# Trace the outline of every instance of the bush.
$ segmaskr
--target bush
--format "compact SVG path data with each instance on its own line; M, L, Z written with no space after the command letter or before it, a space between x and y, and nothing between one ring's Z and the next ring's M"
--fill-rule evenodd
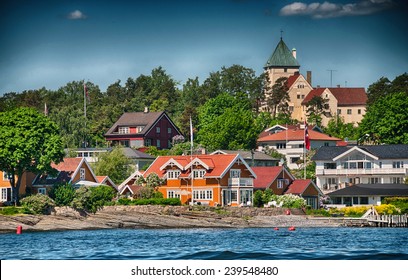
M137 199L132 201L131 204L134 205L161 205L180 206L181 204L181 203L180 199L176 198L166 198L168 199L160 198L152 198L148 199Z
M307 215L316 216L323 216L327 217L331 215L330 212L324 209L316 209L318 210L312 209L306 209L306 213Z
M55 208L55 202L49 196L45 195L39 193L39 194L34 195L30 196L24 198L20 201L22 206L27 209L30 213L37 214L49 214L51 211L54 206Z
M400 209L402 215L403 214L408 214L408 197L388 197L390 198L385 198L383 202L385 204L390 204Z
M263 198L263 192L260 190L256 190L258 191L255 191L253 198L254 207L263 207L263 201L262 196Z
M305 207L306 205L306 200L303 198L296 195L290 194L287 194L283 195L272 195L270 202L271 201L276 201L277 205L281 204L282 202L282 207L287 208L295 208L299 209Z
M104 206L111 204L112 199L114 198L116 194L115 190L111 187L102 185L97 187L81 187L76 190L74 199L71 204L72 207L78 210L95 213Z
M53 198L57 206L69 206L72 202L75 196L75 189L71 184L67 183L65 184L54 186L50 193L50 197Z
M3 208L0 211L0 215L14 215L19 214L30 213L23 207L8 206Z
M383 204L381 205L375 206L375 208L379 215L397 215L401 214L401 210L395 206L391 204Z

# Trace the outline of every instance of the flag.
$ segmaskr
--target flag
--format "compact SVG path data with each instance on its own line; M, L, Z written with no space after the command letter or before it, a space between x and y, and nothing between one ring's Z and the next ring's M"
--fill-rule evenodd
M310 139L308 131L308 128L306 120L304 122L304 138L305 148L308 150L310 150Z
M88 91L85 83L83 84L84 88L84 93L86 97L87 100L90 101L90 97L88 93Z

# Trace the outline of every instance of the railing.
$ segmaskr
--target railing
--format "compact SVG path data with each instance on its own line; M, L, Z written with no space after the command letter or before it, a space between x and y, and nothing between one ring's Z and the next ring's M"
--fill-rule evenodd
M402 174L406 175L408 171L408 169L404 168L386 168L388 169L380 168L374 168L370 169L317 169L316 171L316 175L356 175L365 174L369 175L386 174Z
M233 186L246 187L244 186L252 187L253 185L253 179L251 178L229 178L228 180L228 184L229 186Z

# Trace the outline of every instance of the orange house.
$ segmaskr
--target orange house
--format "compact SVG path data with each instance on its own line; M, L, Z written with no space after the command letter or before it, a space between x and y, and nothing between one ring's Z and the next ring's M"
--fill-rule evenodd
M57 173L53 175L49 174L41 174L36 176L32 184L32 193L34 194L38 193L47 194L52 187L57 184L70 183L78 186L82 185L89 186L96 186L101 185L85 158L64 158L64 160L58 164L51 164L51 167L55 169Z
M0 171L0 190L1 194L0 199L0 203L9 202L11 202L12 198L12 190L10 182L8 175L5 171ZM21 183L19 191L19 195L22 195L26 193L26 187L31 185L31 183L35 176L35 174L29 172L25 172L22 177L21 179ZM17 181L17 176L15 176L15 180Z
M164 184L157 188L162 193L165 198L179 198L184 205L193 202L198 204L213 206L244 206L252 205L253 193L253 181L256 175L239 154L219 154L215 155L172 156L159 156L143 174L144 178L152 173L156 173L161 179L164 179Z

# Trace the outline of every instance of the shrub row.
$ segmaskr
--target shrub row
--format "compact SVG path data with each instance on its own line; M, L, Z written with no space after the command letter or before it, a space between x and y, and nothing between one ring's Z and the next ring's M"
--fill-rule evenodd
M117 203L117 204L122 205L165 205L178 206L182 205L180 199L176 198L166 198L168 199L163 198L159 198L139 199L135 199L131 200L127 198L120 198Z

